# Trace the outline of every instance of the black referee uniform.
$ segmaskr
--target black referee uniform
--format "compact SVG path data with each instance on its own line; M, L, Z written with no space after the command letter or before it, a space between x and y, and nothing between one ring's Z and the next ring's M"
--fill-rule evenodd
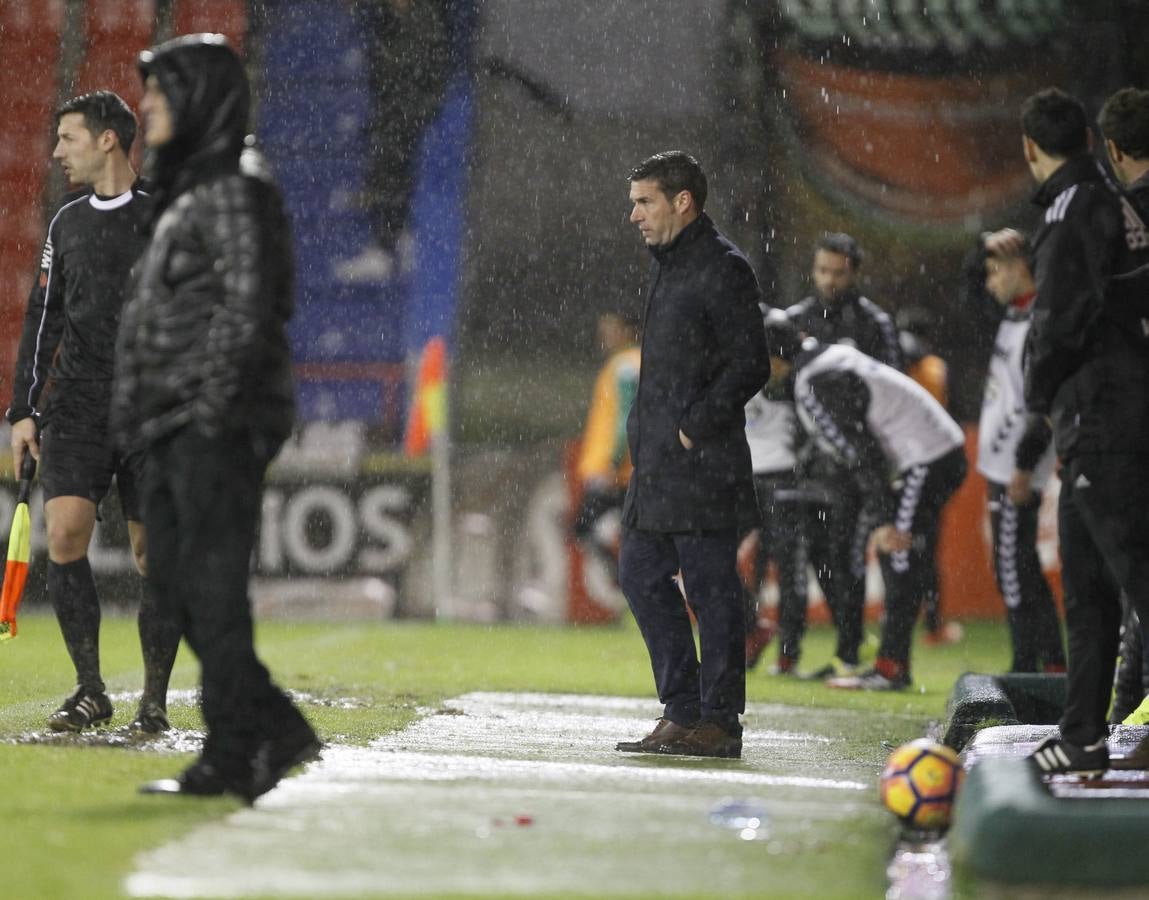
M12 405L6 416L12 424L32 416L38 421L41 449L39 477L45 501L64 496L81 497L100 505L115 477L125 519L140 521L138 493L143 454L123 455L116 449L108 428L116 337L132 267L147 242L152 209L151 198L137 186L117 197L101 197L90 191L69 195L50 222L35 283L29 297L15 373ZM87 694L103 694L98 643L100 612L90 565L86 556L66 564L48 564L48 592L77 674L78 687ZM145 698L164 704L170 670L179 638L158 621L151 604L145 599L140 610L140 631L145 661Z

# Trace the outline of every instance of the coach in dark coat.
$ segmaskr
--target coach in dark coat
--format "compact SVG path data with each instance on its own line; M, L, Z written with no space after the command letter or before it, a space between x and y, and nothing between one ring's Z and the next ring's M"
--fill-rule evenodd
M654 731L643 740L618 744L621 751L738 757L741 750L740 716L745 702L744 625L741 588L735 565L739 532L758 523L749 450L745 435L744 405L770 377L769 355L758 306L759 288L750 263L704 213L706 178L695 159L677 151L654 155L631 172L632 222L637 224L654 258L643 326L642 365L637 396L628 420L628 440L634 468L624 506L619 580L648 647L664 714ZM701 662L696 655L690 619L674 579L680 571L684 590L700 627Z

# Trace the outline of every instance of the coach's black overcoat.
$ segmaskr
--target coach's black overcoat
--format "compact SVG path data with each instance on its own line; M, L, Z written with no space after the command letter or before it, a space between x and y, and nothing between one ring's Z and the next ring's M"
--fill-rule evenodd
M759 284L747 259L704 214L685 227L669 245L652 249L653 260L643 323L642 360L638 392L627 421L628 442L634 467L623 510L624 525L655 532L690 532L752 527L758 521L743 406L769 380L770 360L759 307ZM678 437L680 429L694 444L687 451Z

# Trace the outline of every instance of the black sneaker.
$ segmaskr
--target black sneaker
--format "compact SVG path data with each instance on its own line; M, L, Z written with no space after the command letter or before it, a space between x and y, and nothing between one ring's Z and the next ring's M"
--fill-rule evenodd
M236 790L216 769L211 763L199 759L186 769L176 778L151 781L140 786L138 793L192 796L200 797L221 796L231 791L242 796L242 792Z
M271 790L293 768L318 758L322 749L322 743L310 726L304 725L294 731L260 743L252 760L252 775L247 799L251 801Z
M130 730L141 734L152 735L163 733L169 730L170 726L165 709L162 705L153 701L142 701L135 716L129 726Z
M1099 778L1109 767L1109 756L1105 736L1093 744L1080 747L1055 736L1050 736L1040 743L1029 758L1043 775L1071 774L1089 778Z
M80 686L48 719L48 725L51 730L57 732L79 732L86 728L106 723L112 718L113 712L112 704L106 694L102 692L90 693Z

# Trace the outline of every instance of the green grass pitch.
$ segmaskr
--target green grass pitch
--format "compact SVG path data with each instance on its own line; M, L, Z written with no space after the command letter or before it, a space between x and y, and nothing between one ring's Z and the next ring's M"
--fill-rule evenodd
M21 616L19 638L0 648L0 779L2 794L4 895L23 898L122 897L121 885L138 852L161 845L201 823L222 818L240 807L231 799L173 802L134 793L140 781L176 774L192 757L91 746L49 746L21 742L21 736L43 731L46 717L70 690L71 669L53 618L37 611ZM654 698L646 652L633 623L611 628L555 628L414 623L326 624L273 622L258 626L259 652L281 685L311 697L304 710L327 741L360 744L405 726L449 697L478 690L588 693ZM999 672L1009 664L1005 623L967 623L965 641L955 646L915 649L915 689L891 695L831 691L821 685L768 676L764 670L777 648L771 646L748 679L749 700L802 708L816 727L819 709L857 710L856 725L840 736L845 753L874 763L874 783L883 757L881 740L899 742L920 735L930 720L941 719L952 682L965 670ZM833 864L835 885L859 885L859 897L881 889L884 864L892 842L893 822L875 814L847 838L851 848ZM103 669L110 693L138 690L142 677L134 619L106 616L102 633ZM831 653L832 633L815 627L804 644L804 663L813 669ZM766 886L758 896L801 896L821 876L796 870L791 882ZM173 688L194 688L197 669L192 655L183 647L173 677ZM185 703L172 708L173 725L187 730L201 727L197 712ZM112 726L126 725L135 709L132 702L120 702ZM848 837L828 825L826 834L810 836L831 846ZM355 705L334 702L354 697Z

